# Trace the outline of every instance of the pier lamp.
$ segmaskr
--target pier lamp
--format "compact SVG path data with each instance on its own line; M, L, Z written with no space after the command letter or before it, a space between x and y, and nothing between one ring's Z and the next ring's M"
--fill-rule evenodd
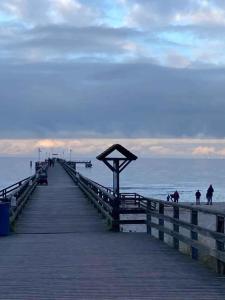
M115 194L119 195L120 184L119 175L127 166L130 162L137 159L137 156L136 156L128 150L121 145L119 144L114 144L99 155L96 158L101 161L104 162L107 167L113 172L113 190ZM117 155L113 155L113 151L117 153Z

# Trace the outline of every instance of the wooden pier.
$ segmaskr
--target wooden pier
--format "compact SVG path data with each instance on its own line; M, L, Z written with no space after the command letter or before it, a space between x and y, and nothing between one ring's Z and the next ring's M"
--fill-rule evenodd
M56 164L54 168L49 168L48 175L49 186L37 186L14 226L14 233L6 237L0 237L0 299L9 300L70 299L86 300L99 299L133 299L137 300L146 299L170 300L180 299L225 300L225 278L208 269L204 266L145 233L129 233L109 231L104 220L81 190L68 175L61 165Z

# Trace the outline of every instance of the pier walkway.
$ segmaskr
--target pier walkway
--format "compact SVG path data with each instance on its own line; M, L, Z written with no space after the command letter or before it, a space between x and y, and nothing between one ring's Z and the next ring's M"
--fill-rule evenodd
M144 233L118 233L108 231L104 221L60 165L56 164L54 168L49 168L49 185L37 187L16 224L15 231L11 236L0 238L0 299L34 300L45 299L76 299L80 300L97 299L159 299L208 300L225 299L225 277L220 277L197 262Z

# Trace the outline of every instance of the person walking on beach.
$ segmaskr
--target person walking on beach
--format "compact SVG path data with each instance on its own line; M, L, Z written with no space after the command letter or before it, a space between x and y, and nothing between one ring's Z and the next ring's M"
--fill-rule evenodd
M171 198L169 194L167 196L167 201L170 201L170 197Z
M196 200L196 205L200 205L200 201L201 193L198 189L196 193L195 192Z
M212 186L211 184L208 189L206 194L207 202L206 204L208 205L212 205L212 199L214 191L213 187Z
M178 191L176 190L173 195L174 202L177 203L178 203L179 197L180 197Z

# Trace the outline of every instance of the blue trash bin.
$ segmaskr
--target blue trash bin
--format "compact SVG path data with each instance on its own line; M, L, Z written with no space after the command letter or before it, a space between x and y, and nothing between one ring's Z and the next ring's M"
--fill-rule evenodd
M10 231L10 219L9 221L10 213L10 203L8 202L1 202L0 205L0 236L4 236L9 235Z

